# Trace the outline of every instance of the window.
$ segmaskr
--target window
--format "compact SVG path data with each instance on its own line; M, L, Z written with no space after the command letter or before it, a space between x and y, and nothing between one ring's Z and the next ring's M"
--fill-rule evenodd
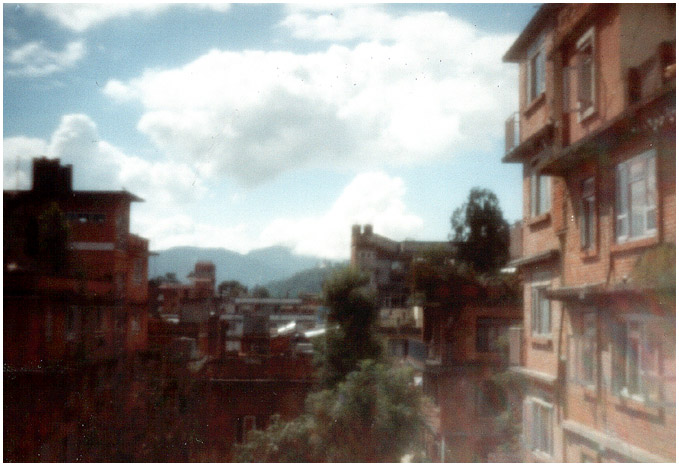
M569 348L570 380L586 386L595 386L596 382L596 371L597 367L596 360L596 342L597 337L596 314L593 312L583 314L582 323L582 327L574 334L569 337Z
M537 452L551 456L553 448L553 433L552 426L553 406L540 399L529 397L524 400L524 441L529 451Z
M256 430L256 417L251 415L247 415L245 416L236 418L236 424L235 428L236 432L236 438L237 442L241 443L247 440L247 433L252 430Z
M551 335L551 303L545 296L545 292L548 287L545 283L538 285L533 285L532 289L531 298L532 328L533 335L537 335L544 336Z
M595 110L595 101L596 93L594 56L595 58L594 35L594 29L590 28L576 43L577 53L576 59L578 90L578 99L579 119L581 120L593 114Z
M551 207L550 184L550 177L538 175L536 171L534 171L531 177L531 215L534 217L547 213Z
M106 218L105 214L94 213L84 212L69 212L66 214L68 221L75 223L87 223L102 224L105 222Z
M79 311L77 306L69 306L67 310L66 315L65 336L66 340L74 340L79 328Z
M653 236L656 232L657 195L656 180L656 149L652 149L618 165L616 171L616 236L619 243L630 240Z
M533 46L528 50L527 61L527 87L526 91L527 95L527 104L529 104L539 97L545 90L545 55L544 40L541 38L533 44Z
M141 284L143 280L143 262L142 258L135 258L133 262L133 280L135 284Z
M478 318L476 325L476 352L500 352L502 349L502 337L506 335L509 324L505 319L482 318Z
M646 316L632 316L621 322L616 322L613 329L614 347L613 375L614 377L612 386L615 393L649 403L658 403L663 400L662 367L662 332L659 319L650 319Z
M583 181L581 187L581 203L580 224L581 248L585 250L590 250L595 247L596 229L595 193L595 178L591 177Z

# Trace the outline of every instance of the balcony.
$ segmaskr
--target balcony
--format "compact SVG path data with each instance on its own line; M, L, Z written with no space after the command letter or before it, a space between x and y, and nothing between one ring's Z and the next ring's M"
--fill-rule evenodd
M676 70L675 43L663 42L658 47L657 51L640 65L634 68L629 68L628 83L628 102L632 105L642 101L652 96L662 89L666 83L675 80Z
M514 112L505 122L505 155L508 154L516 148L517 148L520 142L520 116L518 112Z

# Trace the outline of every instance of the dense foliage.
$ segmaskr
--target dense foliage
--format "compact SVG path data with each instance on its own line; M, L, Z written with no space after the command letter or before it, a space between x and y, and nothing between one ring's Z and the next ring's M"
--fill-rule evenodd
M323 295L325 304L328 308L328 324L330 328L327 333L325 344L320 356L319 376L322 386L333 387L349 373L357 369L359 361L366 359L377 359L380 355L381 347L374 334L374 326L377 316L377 309L374 295L367 287L369 280L367 276L354 268L348 267L337 270L324 284Z
M412 384L412 373L407 369L397 369L369 360L363 360L357 370L347 375L346 379L335 387L309 395L306 413L289 423L275 417L267 430L250 432L247 443L236 447L235 462L398 462L407 452L419 452L420 432L424 425L422 410L423 399L420 390Z
M509 257L509 225L504 219L496 195L489 190L476 187L471 190L467 201L455 210L451 218L452 229L450 239L457 245L458 251L457 256L458 260L468 264L479 274L493 273L506 264Z

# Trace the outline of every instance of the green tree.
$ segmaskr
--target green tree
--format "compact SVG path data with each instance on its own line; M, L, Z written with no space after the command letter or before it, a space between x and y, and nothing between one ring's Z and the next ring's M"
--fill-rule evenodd
M36 247L37 257L40 263L49 273L60 274L67 271L69 263L69 252L68 248L69 232L69 228L65 215L59 207L57 203L53 202L40 214L37 220L37 238Z
M472 266L475 272L481 274L494 273L507 262L509 255L509 225L504 219L496 195L490 190L475 187L470 191L468 199L464 204L456 209L451 217L452 230L449 238L457 245L458 251L457 256L459 260Z
M218 292L221 297L235 298L247 295L249 289L238 281L234 280L229 280L227 281L222 281L218 286Z
M412 371L407 368L395 368L369 360L363 360L357 370L351 373L333 389L327 389L309 396L305 414L290 422L282 422L277 416L266 430L250 432L245 444L236 446L235 461L242 462L398 462L407 453L421 453L421 433L425 423L422 407L424 400L419 389L412 384Z
M367 287L369 280L367 276L354 268L348 267L337 270L323 285L323 296L325 304L329 309L327 322L331 327L326 334L324 350L321 355L319 375L322 386L333 387L349 373L357 369L359 361L366 359L378 359L381 352L381 347L374 334L374 325L378 314L374 294ZM332 328L333 324L337 324L337 328Z
M268 289L262 286L257 286L253 289L251 294L253 298L269 298L270 294Z

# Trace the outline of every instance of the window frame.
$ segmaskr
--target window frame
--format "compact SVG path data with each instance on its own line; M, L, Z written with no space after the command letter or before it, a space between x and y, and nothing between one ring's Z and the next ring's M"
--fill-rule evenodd
M596 197L596 176L591 176L581 181L580 188L580 239L581 249L587 251L595 250L597 245L597 223L598 218L597 214Z
M554 428L553 423L554 409L554 405L536 397L530 396L525 398L524 403L524 420L523 424L524 434L524 441L528 450L533 454L544 455L553 458L554 442Z
M537 170L533 169L530 179L530 205L531 217L536 217L547 214L551 211L551 177L549 176L537 174Z
M546 85L546 59L545 40L543 35L535 41L527 51L526 60L526 106L528 107L545 93Z
M535 282L531 284L531 332L532 336L544 338L552 338L552 308L551 301L542 295L549 288L552 282L546 281L540 282ZM546 309L541 306L546 302ZM547 318L545 324L545 316L542 314L545 313ZM544 331L546 327L547 332Z
M620 244L656 236L658 231L658 199L657 174L657 152L655 148L651 148L632 157L616 165L615 174L615 233L616 243ZM643 181L644 192L642 196L645 201L643 205L635 205L635 197L633 191L633 185ZM641 211L642 223L642 231L638 233L633 232L635 216ZM643 164L643 174L635 176L632 175L632 169L638 164ZM652 217L652 226L649 225Z
M614 394L649 405L664 404L664 377L663 373L664 355L662 343L653 329L653 324L660 325L659 319L654 319L646 314L632 314L627 316L621 321L616 322L616 330L614 334L618 337L619 343L616 349L618 354L614 361L613 372L618 376L611 385ZM655 370L646 366L646 360L655 359ZM651 399L650 392L654 387L657 391L656 399ZM645 350L652 346L656 351L649 351L651 358L647 356ZM648 380L655 380L655 385L648 384ZM634 354L635 358L630 358L630 354Z
M578 123L593 115L596 111L596 102L597 96L596 81L596 40L595 29L592 25L576 42L576 59L577 81ZM584 82L588 82L589 86L589 93L587 105L585 107L583 96L585 92L584 87ZM589 70L585 69L586 64L585 59L588 55L590 59L589 64ZM585 53L586 49L590 49L589 53Z

